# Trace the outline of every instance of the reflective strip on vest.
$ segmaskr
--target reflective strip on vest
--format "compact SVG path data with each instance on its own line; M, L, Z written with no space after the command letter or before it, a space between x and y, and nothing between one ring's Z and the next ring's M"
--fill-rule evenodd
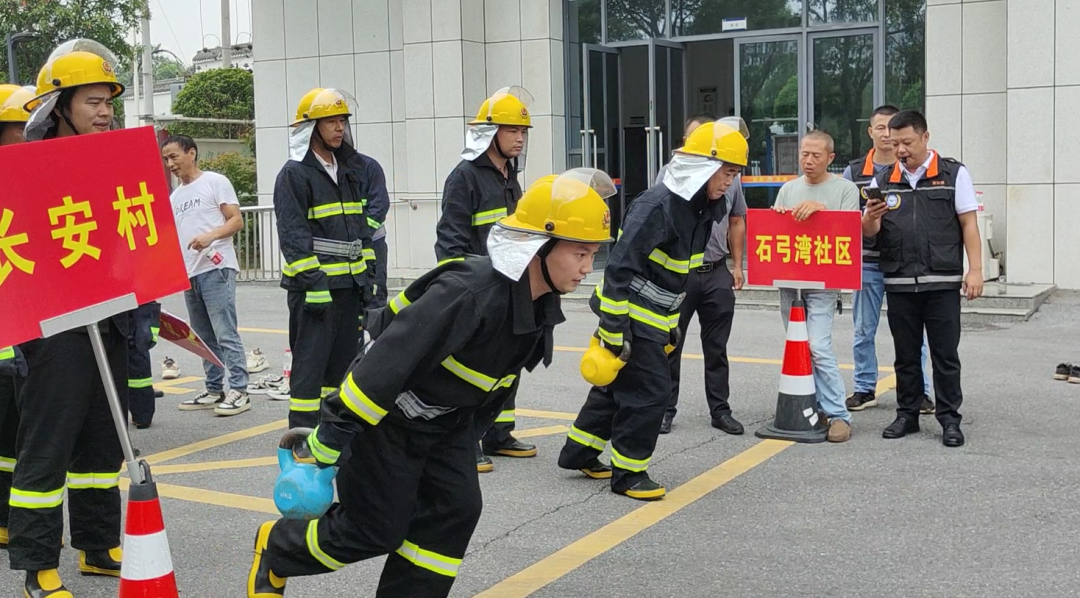
M364 272L368 269L365 261L366 260L362 259L355 262L352 262L349 264L350 268L350 272L353 276Z
M623 333L619 332L619 333L610 332L602 327L598 327L598 334L600 339L609 344L615 346L620 346L624 344Z
M306 535L306 544L311 555L323 565L332 571L336 571L345 567L345 564L331 557L324 551L320 547L318 541L318 527L319 519L315 519L309 523Z
M411 302L407 297L404 291L401 292L390 301L389 306L392 312L396 315L404 308L411 304Z
M917 282L929 284L929 283L950 282L963 282L963 275L928 275L926 276L917 277Z
M321 404L321 398L312 399L290 398L290 411L297 412L316 412L320 410Z
M670 330L677 328L679 321L679 314L677 313L667 316L662 315L630 302L629 309L629 318L657 328L666 332L670 333Z
M373 248L364 248L362 251L363 258L366 260L375 260L376 256L375 252Z
M0 472L4 472L13 473L17 461L13 458L0 457Z
M356 215L363 214L363 204L360 202L343 202L343 208L344 214L349 215Z
M128 379L128 385L130 389L140 389L144 388L151 387L153 383L153 379L151 376L150 378L136 379Z
M600 303L600 307L601 311L607 313L618 316L628 314L628 300L617 301L606 298L602 293L601 289L603 285L603 280L601 279L595 289L595 293Z
M704 253L699 254L693 254L690 259L689 264L689 268L698 268L703 266L704 260Z
M341 202L334 202L336 203L325 204L314 206L308 210L308 219L319 219L343 214L344 212Z
M611 462L612 466L622 469L634 472L642 472L647 470L651 457L644 459L631 459L622 455L613 447L611 449Z
M463 257L455 257L453 258L448 258L437 262L437 267L448 263L462 261L466 259Z
M568 433L568 438L578 443L601 452L605 449L608 441L599 437L583 431L575 426L571 426L570 430Z
M460 378L478 388L487 392L491 392L496 389L503 387L510 387L517 376L512 374L498 380L482 373L467 367L457 360L451 355L442 362L442 366Z
M0 360L14 359L15 356L14 347L7 347L0 350Z
M285 276L292 277L304 272L320 268L320 263L317 257L311 256L283 266L282 271Z
M23 490L13 487L10 489L10 496L9 505L16 508L35 509L44 509L59 507L63 502L64 486L57 490L45 492L38 492Z
M153 343L157 343L159 339L160 328L158 327L151 327L152 341Z
M417 566L448 577L456 577L463 559L449 557L421 548L406 539L396 553Z
M377 425L386 414L387 410L382 408L365 395L356 384L350 372L340 389L340 397L347 407L356 415L371 425Z
M330 291L326 290L327 291L307 291L305 301L308 303L329 303L332 301Z
M330 448L318 440L318 431L319 427L317 426L308 437L308 445L312 453L316 460L322 463L331 465L336 463L340 457L341 452Z
M501 208L475 213L472 217L472 225L477 226L493 224L499 220L499 219L507 216L507 212L506 208Z
M330 394L331 393L338 390L338 388L336 387L322 387L321 390L321 396L324 398Z
M68 472L67 477L67 487L71 490L100 489L110 489L119 486L120 471L113 473L74 473Z
M368 216L367 220L368 224L371 229L376 230L382 227L382 223Z
M350 266L348 262L337 262L339 263L325 264L321 265L320 269L328 276L350 275Z
M515 410L503 410L495 420L496 423L514 423L516 420L516 415Z

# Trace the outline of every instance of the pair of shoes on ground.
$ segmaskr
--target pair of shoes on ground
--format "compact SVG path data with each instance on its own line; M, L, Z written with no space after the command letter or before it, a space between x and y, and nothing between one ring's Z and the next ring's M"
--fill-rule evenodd
M744 432L744 426L729 413L725 413L718 416L713 417L711 421L711 426L724 432L731 435L742 435ZM665 413L659 432L661 434L667 434L671 433L674 415L670 413Z
M269 374L264 376L255 382L249 383L247 390L248 393L254 395L265 395L272 400L287 401L291 399L291 391L289 387L288 380L282 375Z
M900 414L890 425L883 430L882 437L886 439L897 439L920 431L919 419L906 414ZM943 425L942 444L950 448L963 446L965 442L964 434L960 429L959 423L948 423Z
M257 347L246 355L246 362L248 373L257 373L268 369L269 365L261 349ZM166 380L176 379L181 376L181 371L180 367L175 360L170 357L166 356L162 363L162 378Z
M246 392L231 389L226 393L220 392L204 391L193 398L182 402L177 408L182 411L214 410L215 415L224 416L232 416L248 411L251 407L250 395Z
M666 488L653 480L644 472L641 476L635 476L637 481L623 486L611 488L612 492L642 501L654 501L663 498L666 494ZM612 478L612 467L595 457L581 467L564 467L563 462L558 465L565 469L576 469L591 479L608 480Z
M874 392L854 392L852 395L848 396L845 402L848 411L854 412L863 410L867 408L878 406L878 401ZM936 409L934 402L929 396L924 394L920 408L920 414L934 414Z
M73 594L63 585L57 568L40 571L28 571L24 587L24 597L29 598L73 598ZM122 549L118 547L108 550L86 551L80 551L78 569L82 575L89 575L119 577L121 573Z
M489 446L483 443L477 443L476 448L476 460L478 473L487 473L493 471L494 467L492 456L502 456L516 458L528 458L535 457L538 451L535 445L527 444L512 437L505 444L498 446Z
M1060 381L1067 381L1074 384L1080 384L1080 366L1074 365L1070 363L1062 363L1057 365L1055 370L1054 379Z

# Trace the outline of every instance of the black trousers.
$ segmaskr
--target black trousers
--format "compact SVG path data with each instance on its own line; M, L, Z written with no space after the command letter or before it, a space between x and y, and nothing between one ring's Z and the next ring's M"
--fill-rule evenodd
M382 238L373 240L373 247L376 257L375 286L376 284L374 303L371 307L374 308L386 306L388 297L387 282L388 275L387 270L388 249L385 236Z
M322 314L314 314L304 309L305 293L289 291L287 301L290 315L289 326L289 345L294 358L290 381L291 397L290 401L289 428L316 427L320 418L321 399L340 386L358 350L360 335L361 291L355 285L351 288L331 290L332 303Z
M9 521L11 569L35 571L58 567L63 531L63 491L67 486L72 546L79 550L104 550L120 546L121 520L121 501L118 487L123 455L89 337L86 333L71 331L21 345L30 372L17 397L20 420L18 435L19 451L12 484ZM127 385L128 343L125 335L105 333L103 337L110 366L125 415L127 411Z
M17 435L19 420L16 405L17 382L14 377L0 376L0 528L7 528L9 516L9 501L12 478L17 456Z
M921 349L924 328L927 337L933 368L933 377L937 419L942 425L961 422L959 410L963 399L961 387L961 364L958 353L961 330L961 307L959 290L921 292L887 292L888 320L895 346L898 414L906 413L918 419L923 393L921 361Z
M644 339L634 339L632 343L631 358L612 384L606 387L592 387L583 406L572 427L559 458L559 466L566 469L581 469L601 453L610 439L613 473L611 485L614 490L622 492L648 476L647 469L659 434L659 430L670 396L670 374L668 361L662 344Z
M505 446L514 440L512 433L516 425L516 396L518 392L520 375L505 392L504 396L496 399L476 411L474 424L477 438L490 449Z
M147 425L151 423L156 410L156 403L153 386L153 367L150 353L155 335L151 329L157 327L160 316L160 306L156 304L145 304L136 309L132 322L134 329L129 340L129 367L127 383L131 417L134 423Z
M338 500L324 516L314 522L280 519L271 532L265 557L276 576L290 577L328 573L358 561L388 555L375 597L380 598L442 598L448 596L482 511L482 499L474 457L473 412L461 410L421 424L401 423L388 417L377 426L355 437L337 475Z
M669 356L671 376L671 396L666 412L672 417L676 415L680 386L681 357L691 319L696 312L701 328L701 337L704 359L705 392L711 418L731 413L729 402L730 393L727 345L731 331L735 308L734 281L724 262L720 262L709 272L690 271L685 289L686 296L681 306L679 327L682 333L679 345Z

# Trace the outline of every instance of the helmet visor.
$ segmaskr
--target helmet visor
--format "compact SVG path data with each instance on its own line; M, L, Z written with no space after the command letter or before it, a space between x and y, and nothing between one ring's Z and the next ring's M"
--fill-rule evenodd
M118 62L116 55L101 43L92 39L84 38L80 38L64 42L57 46L50 54L46 61L46 65L50 65L57 59L73 52L85 52L92 53L100 57L112 66L116 66Z
M745 122L741 117L735 116L729 116L720 119L716 122L726 125L739 132L743 137L745 139L749 140L750 133Z
M556 201L568 202L585 197L590 189L599 195L604 200L616 194L617 190L613 180L604 172L598 169L590 168L574 168L563 173L554 181L552 189L552 199Z
M495 92L488 100L488 118L492 118L494 108L499 101L504 98L509 96L518 99L526 109L530 109L535 100L531 93L521 86L511 86L502 88Z

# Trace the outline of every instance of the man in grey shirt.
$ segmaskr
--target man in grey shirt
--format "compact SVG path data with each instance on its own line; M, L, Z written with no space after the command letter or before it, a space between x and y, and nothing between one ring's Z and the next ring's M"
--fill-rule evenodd
M734 289L742 289L744 280L741 268L745 238L745 219L747 208L739 176L726 193L727 210L722 220L714 224L706 248L702 266L690 268L685 288L686 295L680 310L680 342L669 358L672 384L671 397L659 432L665 434L670 432L678 401L681 355L691 318L697 312L700 325L704 359L706 399L710 410L712 426L729 434L742 435L745 428L731 415L727 345L732 325L735 305ZM698 126L717 120L710 115L700 114L689 118L685 124L684 141ZM733 266L730 271L725 262L728 255L732 256ZM662 184L666 167L659 174L656 184ZM734 123L734 128L745 131L745 127Z

